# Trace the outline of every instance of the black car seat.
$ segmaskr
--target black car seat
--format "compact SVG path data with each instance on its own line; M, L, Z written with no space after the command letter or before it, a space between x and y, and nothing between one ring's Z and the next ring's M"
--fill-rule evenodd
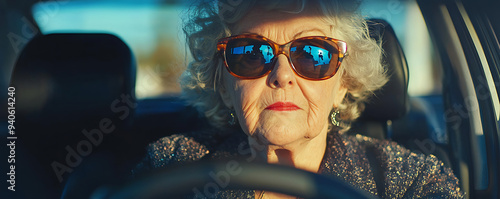
M59 198L67 184L68 176L83 169L87 176L100 179L104 176L112 176L114 171L118 172L118 169L105 169L120 163L116 150L121 142L115 140L122 138L131 122L136 104L134 91L135 87L136 63L131 51L125 43L117 37L109 34L51 34L34 37L24 48L18 59L13 72L11 83L16 89L16 126L18 149L20 153L18 157L18 179L20 190L14 194L23 194L11 198ZM88 166L89 159L101 159L101 165Z
M393 29L387 21L380 19L371 19L367 21L369 28L371 37L377 41L382 42L382 47L384 52L383 61L386 67L389 80L381 89L375 92L371 100L365 104L366 108L363 112L358 120L352 124L352 127L347 134L360 134L379 139L386 139L393 140L415 152L420 152L426 154L434 154L449 167L451 163L448 156L446 145L439 145L445 141L436 142L435 134L441 132L439 125L443 121L437 121L439 113L438 109L433 112L428 110L434 109L433 105L441 103L437 97L415 98L409 97L408 92L409 74L407 62L402 48Z
M386 21L379 19L371 19L367 21L370 32L370 36L378 42L382 42L383 53L383 63L386 67L389 78L388 82L381 89L376 91L374 95L366 105L365 109L358 120L352 124L352 128L349 133L361 133L370 137L381 139L386 139L392 137L392 134L390 122L401 118L407 114L409 108L408 83L409 76L407 62L401 46L392 27Z

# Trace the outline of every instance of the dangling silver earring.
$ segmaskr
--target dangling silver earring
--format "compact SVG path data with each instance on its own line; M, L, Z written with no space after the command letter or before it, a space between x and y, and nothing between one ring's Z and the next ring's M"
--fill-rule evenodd
M232 110L230 112L230 118L228 122L230 126L231 125L232 126L236 124L236 119L235 112L236 111Z
M332 111L330 120L331 118L331 123L335 126L340 126L340 118L338 118L336 117L340 117L339 111L337 110L333 110L335 111Z

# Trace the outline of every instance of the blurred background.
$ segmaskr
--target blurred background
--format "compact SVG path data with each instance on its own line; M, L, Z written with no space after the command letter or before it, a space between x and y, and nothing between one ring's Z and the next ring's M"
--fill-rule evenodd
M19 52L29 39L39 31L43 34L77 32L102 32L115 34L127 43L135 55L138 63L136 93L138 98L149 98L164 95L177 95L180 91L177 80L191 58L184 41L181 19L191 1L171 0L91 0L57 1L53 0L41 1L14 1L0 0L0 34L5 36L0 37L0 90L6 90L15 60ZM406 54L410 71L410 83L409 93L413 96L422 96L435 94L441 92L441 72L438 67L434 67L436 59L423 18L415 1L411 0L369 0L362 3L362 14L368 18L380 18L385 19L393 25ZM37 2L34 6L30 6L33 2Z
M37 34L64 33L111 33L121 38L132 50L137 62L136 93L138 99L153 98L178 95L180 91L178 78L191 59L182 30L182 20L188 7L194 0L0 0L0 118L5 118L7 114L7 89L16 60L25 45ZM423 112L431 116L432 128L422 124L421 120L427 120L427 117L413 116L408 119L415 126L421 127L412 130L419 131L423 128L429 128L437 143L447 143L446 123L445 119L449 119L444 112L441 98L442 88L442 67L435 48L431 40L422 15L415 0L366 0L362 3L361 12L367 18L375 18L384 19L392 25L404 50L409 65L409 94L414 98L428 98L419 100L420 105L427 103ZM487 171L485 138L481 132L475 132L477 137L472 140L481 152L475 156L478 173ZM477 185L484 187L488 183L486 175L476 175ZM7 135L7 120L0 119L0 135ZM161 106L152 106L143 109L157 109Z

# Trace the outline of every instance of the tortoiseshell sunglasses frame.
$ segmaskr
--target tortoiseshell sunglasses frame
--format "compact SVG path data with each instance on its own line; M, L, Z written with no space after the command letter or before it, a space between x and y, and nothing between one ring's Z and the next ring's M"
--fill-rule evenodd
M266 73L258 76L249 77L243 76L238 75L232 72L228 65L226 55L226 49L228 42L237 39L252 39L266 42L270 45L273 50L273 53L276 58L279 54L283 54L287 57L290 64L295 74L305 79L312 80L323 80L328 79L332 77L337 73L344 58L348 56L347 49L347 45L344 41L324 36L311 36L298 38L288 42L288 43L281 45L263 36L256 34L243 34L219 39L216 47L221 57L228 72L232 75L238 78L243 79L254 79L266 76L273 70L276 60L273 61L272 66ZM293 42L300 40L309 40L312 39L317 39L322 40L329 41L333 42L336 46L339 53L338 60L333 73L327 76L320 78L311 78L298 73L291 59L290 54L290 47Z

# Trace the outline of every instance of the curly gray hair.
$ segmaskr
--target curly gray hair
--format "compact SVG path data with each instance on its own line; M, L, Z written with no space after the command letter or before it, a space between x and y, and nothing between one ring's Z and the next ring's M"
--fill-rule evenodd
M358 12L359 2L336 0L298 0L294 1L282 0L275 1L263 0L226 0L212 1L202 0L191 7L184 20L184 31L190 51L194 59L189 65L181 77L180 82L182 90L182 97L204 114L211 124L219 128L225 128L229 119L229 110L224 104L217 90L223 86L220 75L223 63L217 54L216 45L219 38L231 36L231 28L250 10L255 6L259 6L265 9L291 13L301 13L306 3L313 4L324 16L325 24L331 26L337 39L345 41L348 45L349 56L343 61L341 69L336 75L342 75L342 84L347 90L346 96L341 104L336 108L340 113L340 118L348 124L357 118L364 109L364 105L373 92L383 86L387 81L386 71L382 64L382 52L381 45L370 38L368 28L365 20ZM341 131L349 130L349 125L345 125Z

